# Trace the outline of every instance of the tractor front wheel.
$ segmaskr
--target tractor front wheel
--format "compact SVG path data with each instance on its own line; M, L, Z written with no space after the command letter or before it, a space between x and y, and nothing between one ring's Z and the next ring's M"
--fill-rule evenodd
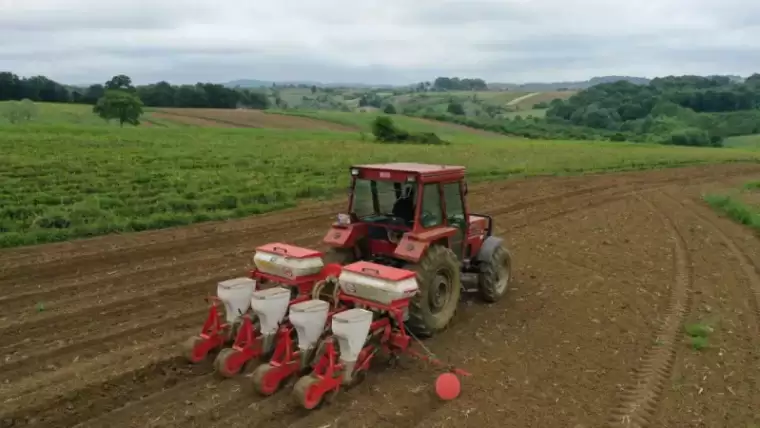
M409 310L409 318L406 324L412 333L421 337L430 337L446 328L455 314L461 294L461 281L460 264L455 254L451 249L439 245L435 245L428 248L425 254L417 264L404 266L405 268L416 272L419 291L415 297L411 300Z
M489 303L493 303L497 301L507 293L511 277L512 264L511 255L507 249L502 246L498 246L487 261L481 263L480 267L479 284L479 291L482 299Z

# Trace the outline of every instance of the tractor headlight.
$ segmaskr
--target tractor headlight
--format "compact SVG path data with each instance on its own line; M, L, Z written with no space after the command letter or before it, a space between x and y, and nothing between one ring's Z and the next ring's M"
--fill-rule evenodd
M350 225L351 223L351 218L349 214L345 214L341 213L337 215L337 220L338 224L343 225Z
M352 176L358 176L359 174L359 170L356 168L352 168L351 171L350 170Z

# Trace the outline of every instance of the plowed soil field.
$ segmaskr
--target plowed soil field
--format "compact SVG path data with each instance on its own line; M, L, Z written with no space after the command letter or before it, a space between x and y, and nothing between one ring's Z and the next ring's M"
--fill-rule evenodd
M536 178L471 186L470 200L475 211L491 214L513 253L515 273L508 297L490 306L466 299L449 330L425 343L436 355L473 373L463 383L462 395L455 401L441 403L430 394L437 371L415 360L403 360L399 367L376 370L359 386L342 392L331 404L308 414L295 409L287 390L265 400L253 394L246 376L221 381L211 373L211 363L193 366L179 358L179 344L201 327L207 307L202 297L215 292L217 281L246 274L254 246L274 240L318 248L323 232L344 202L304 204L297 209L235 221L1 251L0 258L0 421L1 427L283 427L306 428L351 427L583 427L620 426L685 427L746 427L760 423L760 333L760 240L745 229L712 213L700 200L701 190L733 187L760 175L760 165L736 164L566 178ZM712 327L707 347L696 351L684 331L685 324L703 322Z

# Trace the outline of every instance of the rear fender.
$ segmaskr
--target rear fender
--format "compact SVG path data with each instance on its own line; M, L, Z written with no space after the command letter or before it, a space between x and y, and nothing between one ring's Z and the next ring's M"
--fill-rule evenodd
M333 225L324 236L323 243L335 248L354 248L360 239L366 236L368 228L366 224L358 223L345 226L341 225Z
M484 240L482 245L475 258L476 261L481 262L488 262L496 249L502 245L504 239L497 237L493 236L489 236Z
M449 238L453 236L458 230L452 227L440 227L420 233L414 233L410 232L405 234L397 246L393 257L410 262L417 263L423 256L430 245L439 244L448 247Z
M409 234L405 234L397 246L393 254L396 258L413 263L417 263L422 257L427 249L430 245L430 242L417 240L409 236Z

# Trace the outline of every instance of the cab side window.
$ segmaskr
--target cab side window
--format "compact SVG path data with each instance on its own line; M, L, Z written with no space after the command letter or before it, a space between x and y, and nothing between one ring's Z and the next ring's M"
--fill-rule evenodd
M447 221L450 226L462 229L466 226L463 202L461 190L459 181L454 183L448 183L443 186L446 209Z
M420 222L423 227L428 228L434 227L443 224L443 217L442 210L439 187L437 183L424 184L423 193L423 197Z

